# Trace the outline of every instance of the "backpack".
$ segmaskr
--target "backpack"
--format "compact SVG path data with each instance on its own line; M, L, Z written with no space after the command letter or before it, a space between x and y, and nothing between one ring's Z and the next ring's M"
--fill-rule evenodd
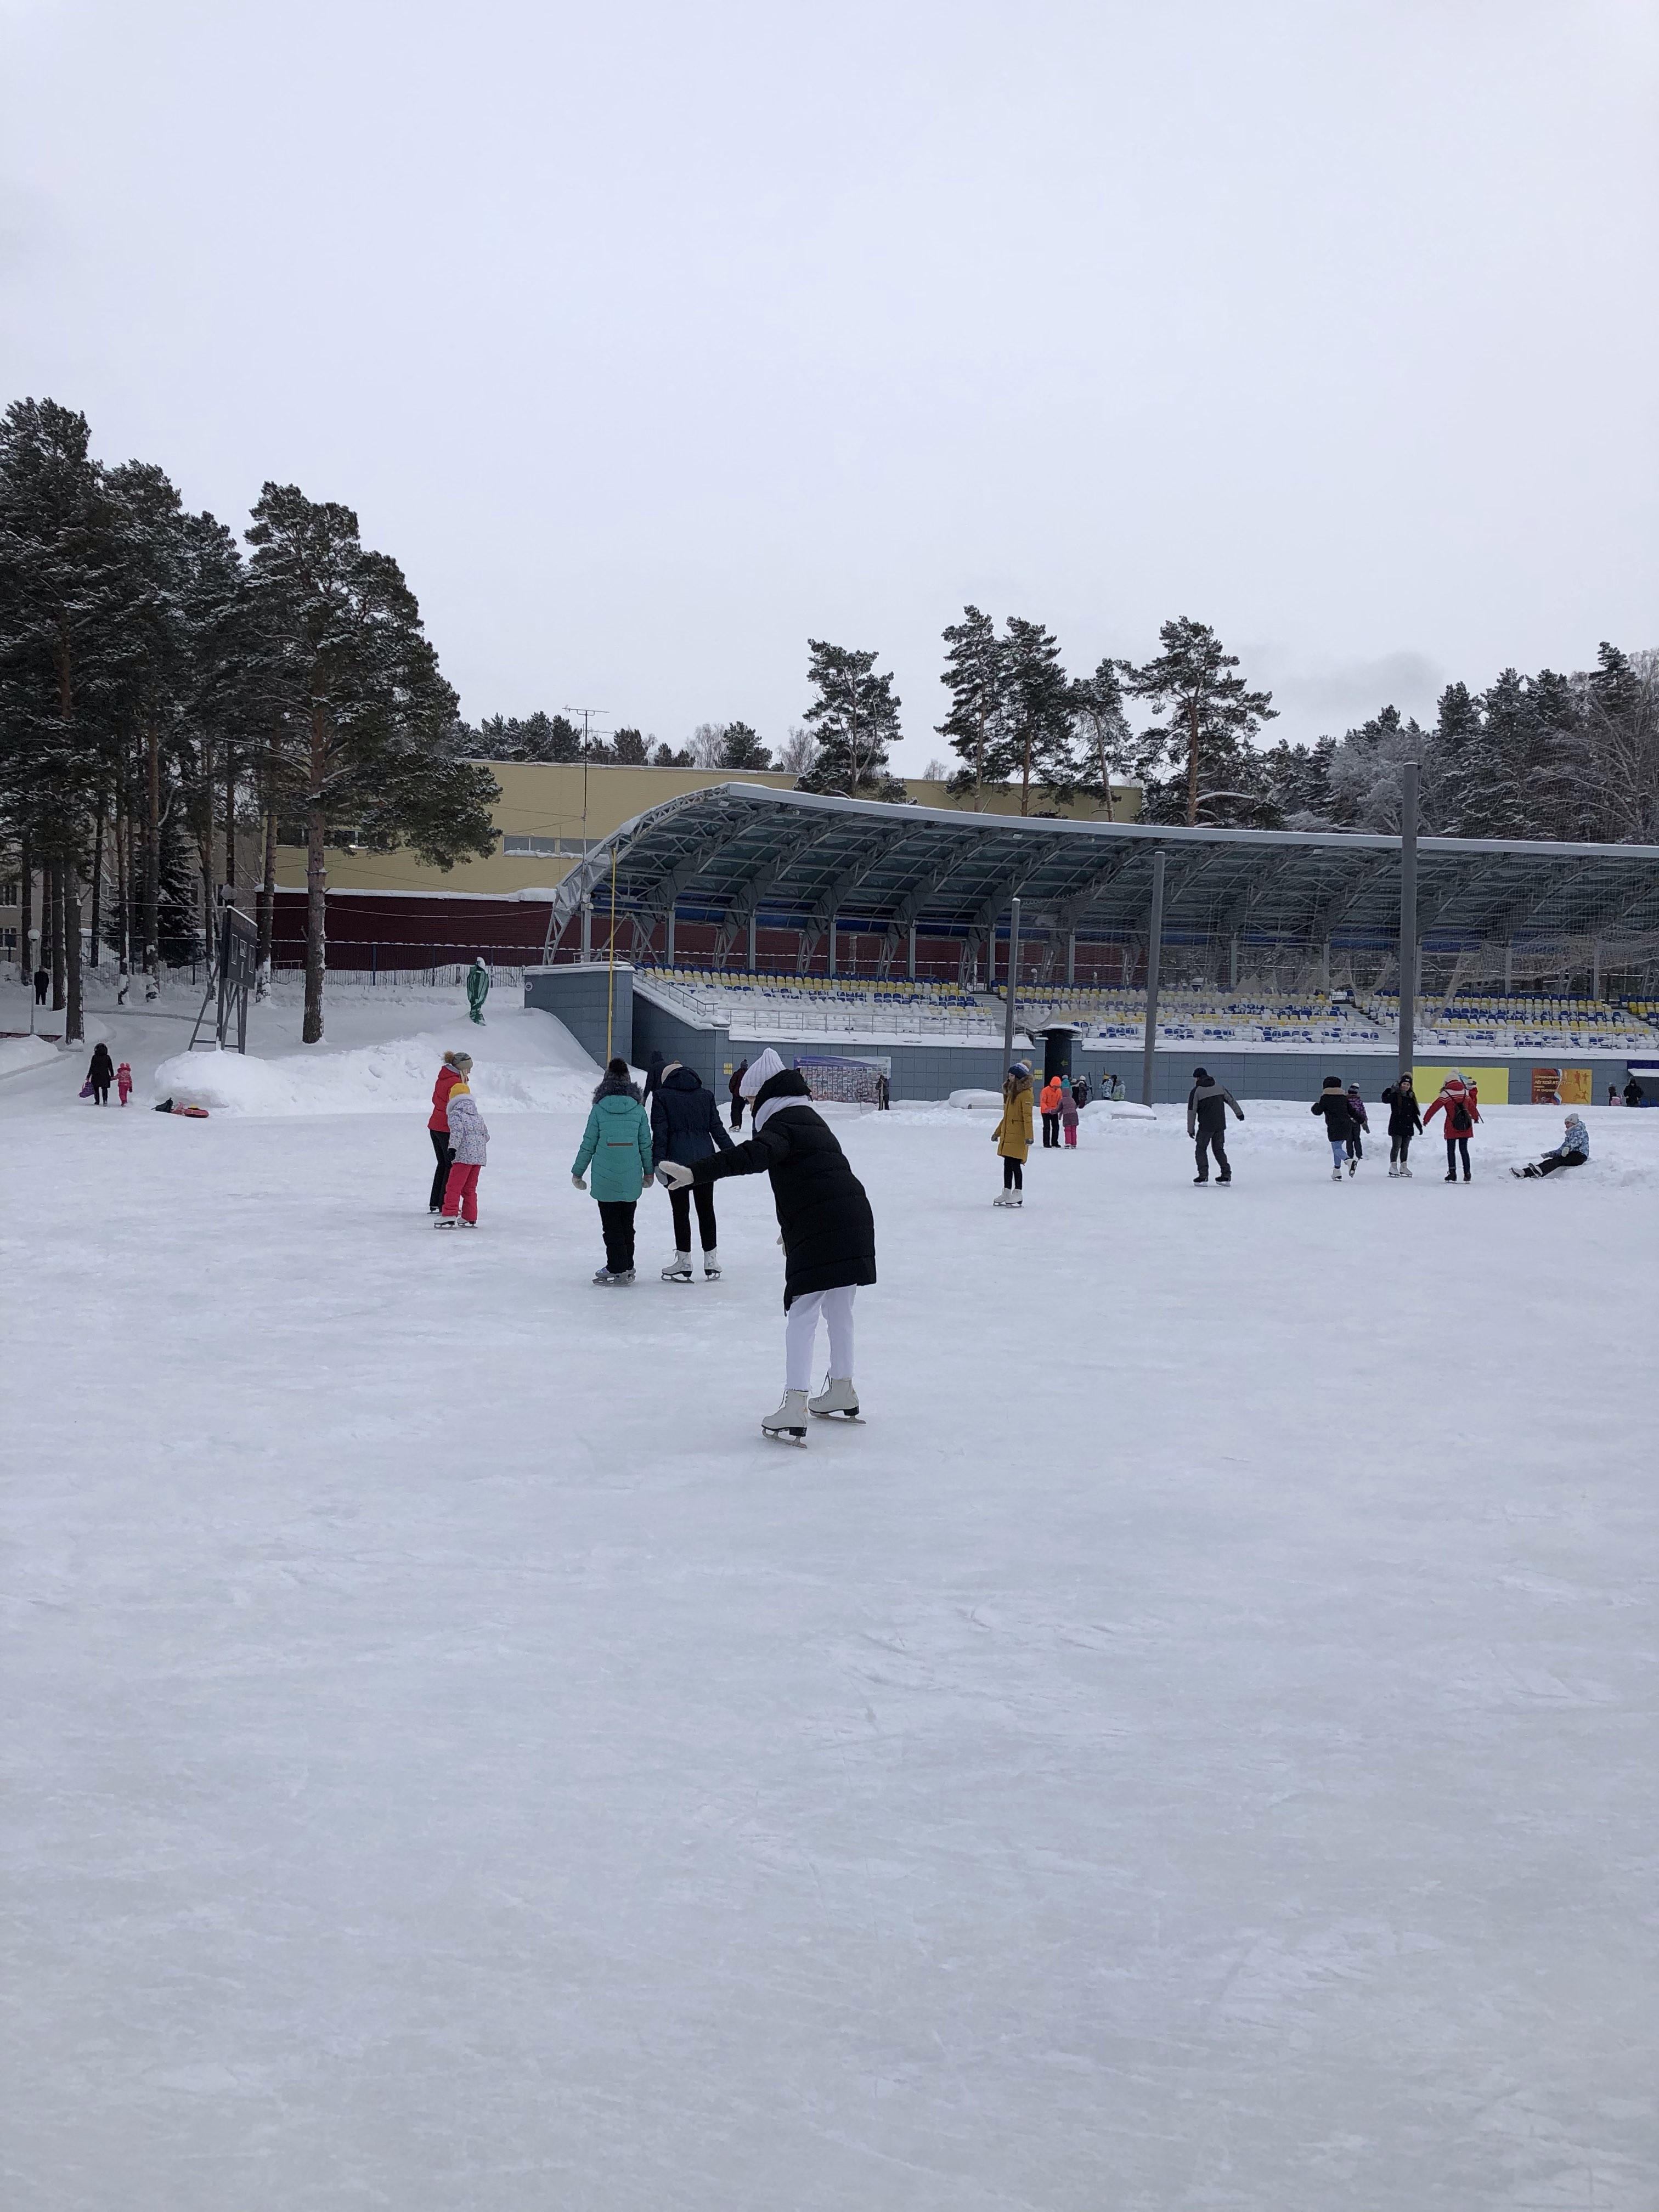
M1466 1102L1460 1099L1450 1107L1449 1120L1451 1129L1456 1135L1466 1136L1471 1133L1474 1126Z

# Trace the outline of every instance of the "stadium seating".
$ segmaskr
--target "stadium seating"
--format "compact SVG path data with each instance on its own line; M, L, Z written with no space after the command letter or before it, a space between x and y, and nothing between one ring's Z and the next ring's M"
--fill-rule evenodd
M1597 1000L1534 994L1459 994L1443 1000L1419 999L1414 1019L1414 1036L1418 1047L1480 1048L1507 1053L1588 1051L1615 1054L1625 1049L1651 1049L1659 1044L1659 1034L1644 1020L1639 1008ZM1392 994L1370 995L1361 1002L1377 1022L1393 1032L1398 1029L1398 996Z
M1000 1029L970 988L953 982L774 975L676 966L638 970L635 981L658 993L672 1008L694 1021L738 1029L745 1036L857 1036L901 1038L957 1038L986 1042L1000 1038Z
M1376 1043L1376 1024L1322 994L1307 996L1249 990L1175 987L1159 993L1158 1041L1163 1043L1321 1045ZM1022 987L1016 1003L1023 1020L1075 1018L1088 1042L1137 1042L1144 1035L1145 992L1118 987Z

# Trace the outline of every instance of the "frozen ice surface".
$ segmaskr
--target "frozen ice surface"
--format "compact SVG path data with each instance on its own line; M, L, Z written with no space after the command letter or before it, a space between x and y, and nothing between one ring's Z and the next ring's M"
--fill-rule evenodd
M0 2200L17 2212L1650 2212L1659 2196L1655 1401L1659 1115L1590 1111L1595 1164L1540 1188L1502 1170L1553 1136L1559 1115L1500 1109L1476 1139L1477 1182L1448 1190L1432 1142L1399 1185L1375 1157L1339 1188L1306 1107L1246 1107L1231 1190L1195 1191L1179 1124L1091 1118L1078 1153L1033 1154L1023 1212L999 1212L988 1116L936 1109L836 1120L877 1210L882 1282L860 1297L861 1430L815 1426L805 1453L759 1437L781 1381L780 1259L763 1185L720 1188L721 1283L662 1286L667 1200L647 1197L635 1289L596 1293L597 1221L567 1176L580 1114L522 1109L495 1118L476 1236L430 1233L423 1111L222 1113L199 1122L78 1103L79 1055L1 1083L7 1795ZM155 1019L106 1017L116 1052L153 1073ZM470 1039L487 1090L495 1025Z

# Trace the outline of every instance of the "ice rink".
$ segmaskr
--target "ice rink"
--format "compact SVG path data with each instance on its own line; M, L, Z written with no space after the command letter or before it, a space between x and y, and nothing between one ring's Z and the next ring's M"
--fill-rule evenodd
M781 1385L781 1256L764 1182L720 1186L721 1282L666 1286L667 1200L642 1202L640 1282L599 1291L595 1209L568 1184L589 1073L551 1019L502 1007L470 1032L453 1003L347 1009L311 1066L231 1071L244 1106L198 1122L146 1112L152 1068L189 1035L175 1015L101 1018L141 1084L128 1111L79 1103L80 1056L1 1077L7 1796L0 2202L15 2212L1651 2212L1659 2200L1659 1468L1652 1342L1659 1296L1659 1114L1589 1109L1594 1164L1530 1188L1504 1170L1559 1135L1559 1111L1497 1109L1475 1139L1476 1182L1449 1190L1432 1141L1400 1184L1376 1156L1339 1188L1306 1106L1249 1108L1231 1189L1196 1191L1180 1121L1091 1122L1077 1155L1034 1154L1023 1212L997 1212L989 1114L836 1115L876 1209L881 1282L859 1297L861 1429L817 1425L804 1452L758 1436ZM492 1139L477 1236L431 1233L424 1100L438 1047L467 1035ZM265 1053L295 1050L291 1017L262 1016Z

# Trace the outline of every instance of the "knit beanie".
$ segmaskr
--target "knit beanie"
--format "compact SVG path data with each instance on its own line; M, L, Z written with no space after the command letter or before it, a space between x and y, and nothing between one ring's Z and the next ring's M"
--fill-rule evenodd
M768 1048L745 1071L739 1086L739 1096L751 1101L768 1080L783 1071L783 1063L775 1050Z

